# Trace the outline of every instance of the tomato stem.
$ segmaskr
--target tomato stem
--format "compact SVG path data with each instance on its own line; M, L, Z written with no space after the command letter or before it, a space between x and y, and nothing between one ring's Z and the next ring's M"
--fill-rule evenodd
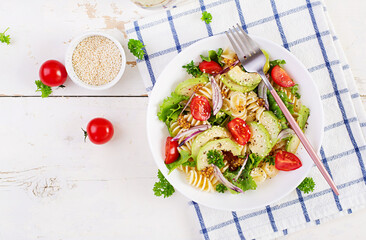
M81 128L84 134L84 142L86 142L86 139L88 136L87 130L86 132L83 128Z

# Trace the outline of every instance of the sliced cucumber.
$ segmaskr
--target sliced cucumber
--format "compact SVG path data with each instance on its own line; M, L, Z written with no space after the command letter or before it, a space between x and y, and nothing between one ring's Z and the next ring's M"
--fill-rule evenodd
M189 97L193 94L194 88L195 85L200 84L204 84L208 82L209 81L207 76L205 75L202 76L198 78L196 78L188 79L182 82L176 87L175 92L176 93L180 95L188 96Z
M238 84L233 81L225 74L224 74L220 76L220 79L230 90L242 92L248 92L254 90L256 87L256 85L250 87L242 86Z
M241 150L242 148L236 143L230 139L229 138L225 138L225 139L214 140L207 143L200 149L198 154L197 157L197 170L201 170L209 166L207 158L207 153L211 150L225 151L229 151L235 156L237 156L241 154Z
M281 125L278 118L270 111L264 111L260 121L267 130L269 132L271 140L273 145L276 143L279 132L280 134L281 129Z
M270 135L266 128L261 124L256 122L249 122L248 124L251 130L252 135L249 141L249 149L254 153L262 157L265 157L271 150L273 145L272 144Z
M194 140L192 144L191 151L191 152L193 159L196 159L200 148L208 142L216 139L229 138L230 138L230 133L224 128L217 126L213 126L213 127L199 134Z
M230 79L237 84L242 85L240 86L250 87L257 86L260 82L262 80L259 74L257 73L251 73L243 71L239 66L235 66L235 67L230 70L229 70L227 74Z

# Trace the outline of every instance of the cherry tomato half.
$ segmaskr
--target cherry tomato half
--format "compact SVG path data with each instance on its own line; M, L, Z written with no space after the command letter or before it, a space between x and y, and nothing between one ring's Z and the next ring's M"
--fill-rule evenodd
M295 85L295 84L285 70L278 65L277 65L272 69L271 74L271 76L274 82L280 86L283 87L291 87Z
M175 162L178 158L180 154L179 155L178 148L178 141L171 141L172 139L172 137L167 137L166 141L165 150L165 164L169 164Z
M289 152L283 151L278 151L275 157L275 165L276 169L284 171L291 171L299 168L303 165L302 164L299 158L295 155Z
M207 98L203 96L196 96L191 100L190 107L191 113L194 119L201 121L205 121L209 119L211 115L211 108L209 102Z
M249 140L251 136L251 131L249 127L243 119L239 118L235 118L229 122L227 126L230 132L234 138L237 143L241 145L245 145Z
M67 73L64 65L58 61L54 60L49 60L45 62L44 62L41 67L39 71L39 76L41 81L46 85L52 87L60 86L61 85L66 81L67 77Z
M103 144L107 142L112 138L114 133L114 129L112 123L106 119L104 118L94 118L88 123L87 128L87 136L89 137L90 141L94 143L95 144Z
M202 61L199 65L199 69L204 73L212 74L216 74L222 71L223 70L222 68L217 62L213 61L208 62L206 61Z

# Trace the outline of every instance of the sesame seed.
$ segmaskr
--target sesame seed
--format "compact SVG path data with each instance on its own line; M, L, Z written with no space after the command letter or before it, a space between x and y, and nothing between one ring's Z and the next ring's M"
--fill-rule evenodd
M86 38L79 43L75 49L72 58L72 64L75 72L79 79L86 83L90 85L98 86L106 84L115 79L119 72L121 68L122 62L122 57L120 52L118 48L115 43L111 40L103 36L93 36Z

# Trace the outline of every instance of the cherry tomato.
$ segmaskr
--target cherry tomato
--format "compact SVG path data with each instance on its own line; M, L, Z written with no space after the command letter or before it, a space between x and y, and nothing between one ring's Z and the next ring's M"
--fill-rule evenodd
M199 64L199 68L203 73L214 74L218 73L223 70L222 68L217 62L213 61L207 62L208 61L203 61Z
M291 171L299 168L303 165L302 164L299 158L295 155L289 152L283 151L278 151L275 157L275 166L278 170L287 171Z
M227 126L230 132L234 138L237 143L241 145L245 145L249 140L251 136L251 131L249 127L243 119L239 118L235 118L229 122Z
M66 81L67 77L67 73L65 68L63 64L58 61L54 60L49 60L45 62L44 62L41 67L39 71L39 76L41 81L46 85L52 87L60 86L61 85Z
M112 123L106 119L104 118L94 118L88 123L87 127L86 136L88 136L91 142L95 144L103 144L107 142L112 138L114 133L114 129Z
M211 108L209 102L207 98L203 96L196 96L191 100L190 107L191 113L194 119L201 121L205 121L209 119L211 115Z
M280 86L283 87L291 87L295 85L295 84L285 70L278 65L277 65L272 69L271 74L271 76L274 82Z
M167 137L166 141L165 150L165 163L168 164L175 162L178 158L180 154L179 155L178 148L178 141L171 141L172 139L172 137Z

